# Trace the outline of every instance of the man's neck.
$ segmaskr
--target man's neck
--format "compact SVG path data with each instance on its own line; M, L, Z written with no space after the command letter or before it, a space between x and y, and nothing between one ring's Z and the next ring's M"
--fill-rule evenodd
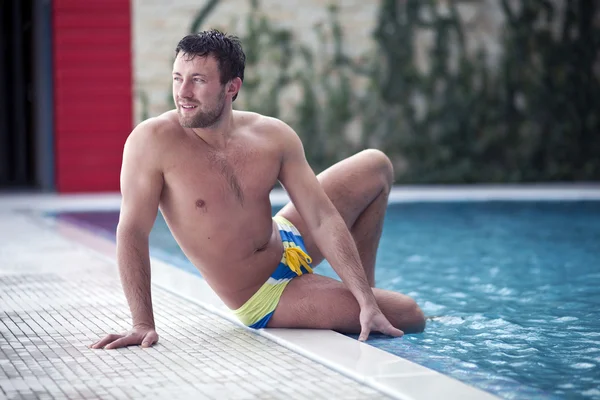
M209 127L203 128L191 128L192 132L210 146L216 150L225 150L234 133L234 125L233 110L230 108L224 110L220 118L216 123Z

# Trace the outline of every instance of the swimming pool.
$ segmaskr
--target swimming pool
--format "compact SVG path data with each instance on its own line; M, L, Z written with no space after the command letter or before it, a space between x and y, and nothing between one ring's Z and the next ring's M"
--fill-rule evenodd
M389 205L377 263L376 279L378 287L404 292L416 299L427 315L436 316L429 324L425 333L396 339L373 336L368 343L505 398L600 398L600 224L600 201L543 202L511 202L402 203ZM196 270L185 258L169 232L163 219L159 216L149 238L153 256L197 274ZM119 214L112 212L60 213L59 218L85 225L113 239ZM330 266L324 262L315 272L337 278Z

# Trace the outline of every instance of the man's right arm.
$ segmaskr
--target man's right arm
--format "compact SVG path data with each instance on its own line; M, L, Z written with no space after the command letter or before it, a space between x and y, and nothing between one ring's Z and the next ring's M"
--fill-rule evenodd
M133 345L152 346L158 339L155 329L151 296L151 274L148 238L157 215L160 197L163 185L163 177L160 165L160 156L155 134L152 130L152 125L149 121L141 124L133 131L127 140L124 148L121 175L121 188L122 200L117 233L117 258L122 286L132 315L132 330L126 333L108 335L90 347L95 348L104 348L109 349Z

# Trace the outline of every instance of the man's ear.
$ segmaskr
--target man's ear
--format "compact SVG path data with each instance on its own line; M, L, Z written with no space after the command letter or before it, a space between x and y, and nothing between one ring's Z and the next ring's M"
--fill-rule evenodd
M227 94L231 94L233 96L232 97L237 95L237 94L241 88L242 84L242 81L238 76L230 81L228 85Z

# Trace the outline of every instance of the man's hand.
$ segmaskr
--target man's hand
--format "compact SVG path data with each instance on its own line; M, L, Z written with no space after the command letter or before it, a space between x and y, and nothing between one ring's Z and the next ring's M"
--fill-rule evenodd
M394 327L387 319L377 306L362 307L360 315L361 332L358 341L366 341L371 331L375 331L395 337L401 337L404 333L404 332Z
M155 330L149 327L135 327L130 331L121 335L117 334L110 334L90 346L93 349L114 349L134 345L141 345L141 347L149 347L158 342L158 336Z

